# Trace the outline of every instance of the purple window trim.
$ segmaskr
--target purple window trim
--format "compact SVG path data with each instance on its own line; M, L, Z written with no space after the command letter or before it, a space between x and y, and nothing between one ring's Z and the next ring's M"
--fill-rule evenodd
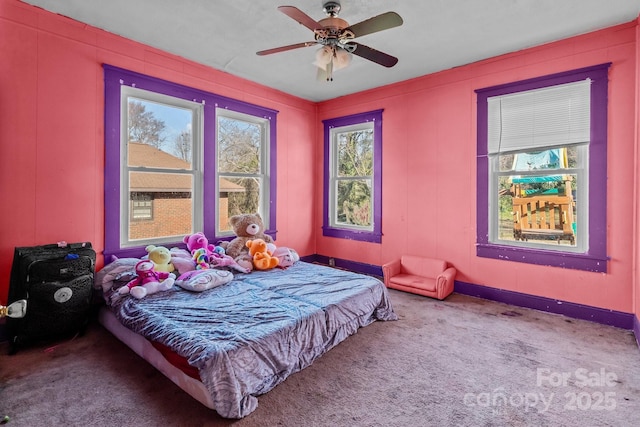
M324 126L324 161L323 214L323 235L325 236L376 243L381 243L382 237L381 227L382 211L382 112L385 110L381 109L332 119L323 120ZM330 177L330 132L331 128L347 126L363 123L374 121L374 142L373 146L374 154L374 168L373 187L374 191L373 210L373 231L362 231L330 226L329 205L330 191L329 187Z
M213 243L219 239L215 234L215 185L206 185L206 183L215 183L216 107L268 119L270 122L269 185L269 229L265 231L275 239L276 233L276 202L277 198L276 171L276 118L278 111L240 101L116 67L103 63L105 86L105 179L104 185L105 195L105 246L104 253L105 259L115 256L141 256L144 252L144 246L124 248L120 246L120 118L121 86L125 85L204 104L203 122L204 165L203 178L205 182L204 191L204 218L203 231ZM174 246L181 246L181 242L176 242Z
M606 238L606 226L607 136L608 72L611 62L598 65L502 85L476 90L477 98L477 256L543 265L597 272L607 272ZM587 253L578 254L569 252L550 251L494 244L489 242L488 193L488 179L487 132L488 124L487 98L495 96L535 89L587 79L591 78L591 140L589 146L589 237Z

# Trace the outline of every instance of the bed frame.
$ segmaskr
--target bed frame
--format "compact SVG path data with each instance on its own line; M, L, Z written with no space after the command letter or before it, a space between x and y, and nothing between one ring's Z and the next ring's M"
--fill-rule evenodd
M167 359L149 340L125 327L120 322L108 308L102 307L99 312L98 319L99 323L103 326L117 338L158 370L179 387L195 399L210 409L215 409L215 406L208 391L202 382L184 373L181 369L170 363Z

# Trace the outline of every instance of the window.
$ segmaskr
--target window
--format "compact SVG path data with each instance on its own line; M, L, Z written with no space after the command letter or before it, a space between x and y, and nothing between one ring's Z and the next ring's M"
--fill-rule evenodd
M229 216L238 213L260 212L268 232L275 238L275 139L276 111L267 109L117 68L105 64L105 255L136 256L147 244L178 245L186 234L203 231L212 242L230 235L226 222ZM251 169L246 164L255 164L257 158L258 165Z
M381 242L381 194L382 110L368 112L324 121L325 156L324 213L323 235L379 243Z
M262 219L268 224L268 210L269 192L265 184L269 182L269 168L267 144L269 133L269 120L227 110L217 109L217 160L218 208L217 235L233 235L233 231L228 222L228 217L236 214L250 212L264 212Z
M124 157L121 165L120 192L122 198L120 202L122 223L120 229L120 246L133 247L151 243L179 242L187 234L202 229L202 175L202 104L123 85L121 91L121 107L122 113L120 151ZM131 221L127 221L126 211L132 211ZM153 215L151 200L155 201L155 215Z
M595 271L606 271L606 171L608 63L599 66L478 90L478 219L477 256Z
M131 221L138 221L153 220L153 204L152 197L150 193L131 193Z

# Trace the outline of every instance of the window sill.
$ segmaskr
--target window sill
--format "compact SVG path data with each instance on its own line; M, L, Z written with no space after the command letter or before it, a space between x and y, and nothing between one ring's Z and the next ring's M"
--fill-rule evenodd
M492 244L477 244L477 256L481 257L548 266L596 272L607 273L607 256L597 256L589 254L539 250L535 249L504 246Z
M342 238L344 239L361 241L375 243L381 243L382 233L363 231L357 231L345 229L329 227L323 226L323 235L329 237Z

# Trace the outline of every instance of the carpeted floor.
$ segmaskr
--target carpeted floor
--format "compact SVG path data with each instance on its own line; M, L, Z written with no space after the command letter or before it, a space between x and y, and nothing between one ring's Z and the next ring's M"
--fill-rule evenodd
M362 329L308 367L259 398L258 410L241 420L225 420L190 397L98 325L92 325L84 336L48 347L31 347L8 357L6 343L0 345L0 416L9 415L8 426L243 426L640 426L640 352L630 331L455 294L443 302L392 290L388 291L400 320L393 322L377 322Z

